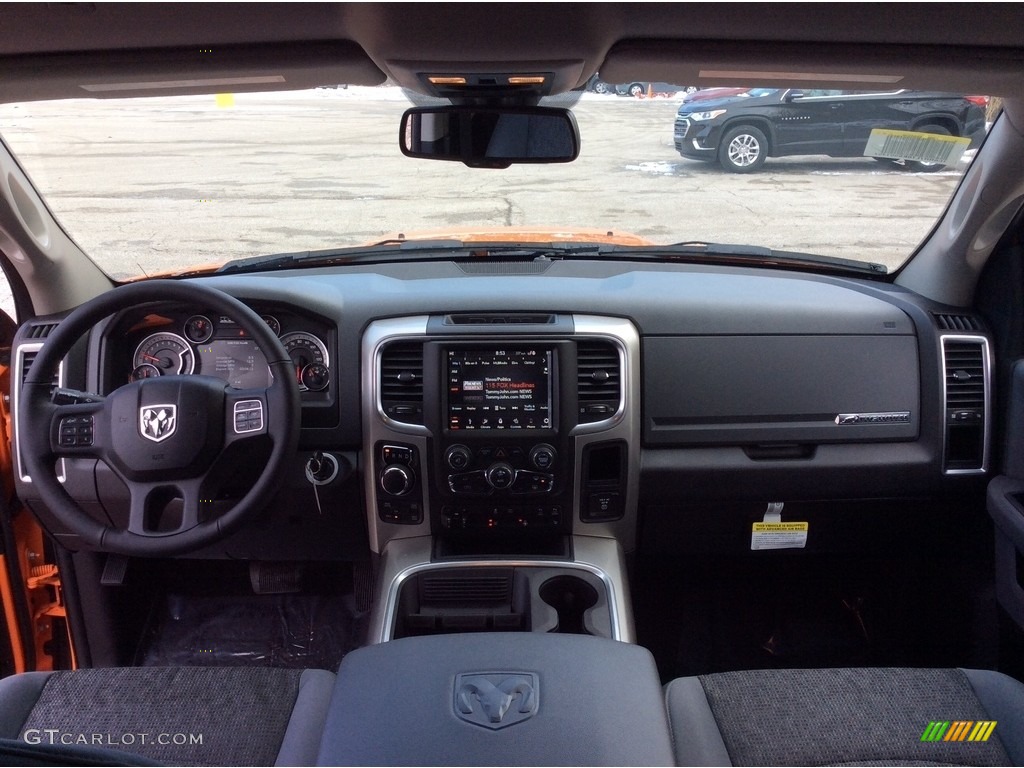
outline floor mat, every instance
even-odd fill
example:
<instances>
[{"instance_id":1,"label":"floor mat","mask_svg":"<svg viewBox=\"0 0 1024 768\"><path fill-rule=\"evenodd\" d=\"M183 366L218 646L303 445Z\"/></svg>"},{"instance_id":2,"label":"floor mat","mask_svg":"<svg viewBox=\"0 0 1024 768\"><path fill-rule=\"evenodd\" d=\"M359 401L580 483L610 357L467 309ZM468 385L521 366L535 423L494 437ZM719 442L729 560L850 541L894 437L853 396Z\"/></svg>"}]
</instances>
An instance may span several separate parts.
<instances>
[{"instance_id":1,"label":"floor mat","mask_svg":"<svg viewBox=\"0 0 1024 768\"><path fill-rule=\"evenodd\" d=\"M369 613L357 610L353 595L258 595L223 597L187 596L170 594L153 616L144 635L138 663L143 666L191 665L196 666L265 666L295 668L319 668L336 671L344 655L362 645Z\"/></svg>"},{"instance_id":2,"label":"floor mat","mask_svg":"<svg viewBox=\"0 0 1024 768\"><path fill-rule=\"evenodd\" d=\"M952 563L909 558L900 561L863 559L779 560L770 563L745 560L729 562L692 558L684 565L663 561L638 568L633 588L638 640L653 652L663 679L741 669L849 666L968 666L995 667L995 601L991 589L966 579L957 580Z\"/></svg>"}]
</instances>

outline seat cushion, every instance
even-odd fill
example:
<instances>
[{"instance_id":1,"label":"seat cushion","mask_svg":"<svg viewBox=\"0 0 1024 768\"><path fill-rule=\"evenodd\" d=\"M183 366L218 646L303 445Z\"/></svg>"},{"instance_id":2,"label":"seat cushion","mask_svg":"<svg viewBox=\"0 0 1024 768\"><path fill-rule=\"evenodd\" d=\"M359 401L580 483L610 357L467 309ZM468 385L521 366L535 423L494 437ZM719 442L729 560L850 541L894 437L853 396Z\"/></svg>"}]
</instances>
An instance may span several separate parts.
<instances>
[{"instance_id":1,"label":"seat cushion","mask_svg":"<svg viewBox=\"0 0 1024 768\"><path fill-rule=\"evenodd\" d=\"M1024 684L997 673L955 669L870 669L768 670L726 673L679 679L666 685L666 700L678 765L778 765L893 764L1019 765L1024 758L1020 751L1024 716ZM922 740L931 722L998 722L987 741Z\"/></svg>"},{"instance_id":2,"label":"seat cushion","mask_svg":"<svg viewBox=\"0 0 1024 768\"><path fill-rule=\"evenodd\" d=\"M0 737L14 734L25 742L51 746L88 747L121 750L170 765L238 765L311 764L314 760L336 676L323 670L294 670L259 668L199 668L149 667L94 669L18 676L0 681Z\"/></svg>"}]
</instances>

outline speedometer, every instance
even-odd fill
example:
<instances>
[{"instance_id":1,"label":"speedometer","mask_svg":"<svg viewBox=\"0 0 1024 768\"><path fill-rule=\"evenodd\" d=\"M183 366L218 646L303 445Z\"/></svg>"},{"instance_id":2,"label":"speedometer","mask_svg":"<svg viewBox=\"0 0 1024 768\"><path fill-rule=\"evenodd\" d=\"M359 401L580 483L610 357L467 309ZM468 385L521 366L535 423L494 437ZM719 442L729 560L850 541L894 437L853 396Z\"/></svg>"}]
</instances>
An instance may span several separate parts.
<instances>
[{"instance_id":1,"label":"speedometer","mask_svg":"<svg viewBox=\"0 0 1024 768\"><path fill-rule=\"evenodd\" d=\"M144 365L150 365L156 368L161 375L182 374L192 374L195 367L195 358L192 348L184 338L173 333L164 332L148 336L140 343L135 352L133 360L136 369Z\"/></svg>"},{"instance_id":2,"label":"speedometer","mask_svg":"<svg viewBox=\"0 0 1024 768\"><path fill-rule=\"evenodd\" d=\"M329 356L325 344L314 335L304 332L292 332L281 337L281 342L290 357L299 389L303 391L321 391L329 385Z\"/></svg>"}]
</instances>

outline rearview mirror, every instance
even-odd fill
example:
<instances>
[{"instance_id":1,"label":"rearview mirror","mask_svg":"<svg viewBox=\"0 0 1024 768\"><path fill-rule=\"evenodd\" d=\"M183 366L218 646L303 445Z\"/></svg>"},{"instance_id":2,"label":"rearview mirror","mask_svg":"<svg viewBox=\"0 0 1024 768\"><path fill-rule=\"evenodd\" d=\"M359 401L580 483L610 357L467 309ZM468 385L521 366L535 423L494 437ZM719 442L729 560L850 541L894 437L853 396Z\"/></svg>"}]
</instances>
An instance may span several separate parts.
<instances>
[{"instance_id":1,"label":"rearview mirror","mask_svg":"<svg viewBox=\"0 0 1024 768\"><path fill-rule=\"evenodd\" d=\"M525 107L496 108L465 106L410 108L403 116L399 136L401 151L408 157L460 161L471 167L505 168L514 163L561 163L576 160L580 144L578 127L571 111L559 108Z\"/></svg>"}]
</instances>

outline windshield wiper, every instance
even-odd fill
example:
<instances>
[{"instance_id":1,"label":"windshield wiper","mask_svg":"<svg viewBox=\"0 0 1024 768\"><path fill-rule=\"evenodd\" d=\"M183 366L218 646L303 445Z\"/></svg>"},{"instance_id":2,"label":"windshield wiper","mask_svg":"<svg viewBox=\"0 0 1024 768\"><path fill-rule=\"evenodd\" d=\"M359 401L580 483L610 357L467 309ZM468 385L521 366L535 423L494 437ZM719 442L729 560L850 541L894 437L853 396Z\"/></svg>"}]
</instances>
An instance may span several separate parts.
<instances>
[{"instance_id":1,"label":"windshield wiper","mask_svg":"<svg viewBox=\"0 0 1024 768\"><path fill-rule=\"evenodd\" d=\"M513 259L528 260L610 258L628 260L677 261L702 264L765 266L832 272L879 275L889 273L884 265L813 254L776 250L761 246L689 241L667 245L625 246L602 243L549 243L465 242L453 239L433 240L388 239L366 246L284 253L239 259L227 262L215 270L215 274L254 272L360 263L381 263L414 260L460 260ZM209 272L204 270L182 273L181 277Z\"/></svg>"},{"instance_id":2,"label":"windshield wiper","mask_svg":"<svg viewBox=\"0 0 1024 768\"><path fill-rule=\"evenodd\" d=\"M365 246L286 253L232 260L220 266L214 273L219 274L351 264L360 262L379 263L410 260L449 260L453 259L480 260L489 258L528 259L596 256L613 251L614 247L598 243L573 244L551 243L466 243L455 239L425 240L389 239Z\"/></svg>"},{"instance_id":3,"label":"windshield wiper","mask_svg":"<svg viewBox=\"0 0 1024 768\"><path fill-rule=\"evenodd\" d=\"M674 260L696 263L761 266L773 266L786 268L877 275L889 274L887 267L882 264L807 253L777 250L762 246L694 241L686 241L668 245L617 247L613 250L615 255L627 254L636 257L670 261Z\"/></svg>"}]
</instances>

